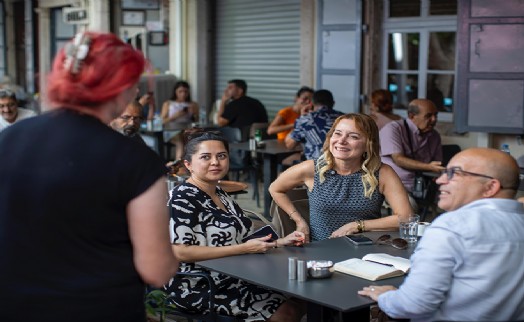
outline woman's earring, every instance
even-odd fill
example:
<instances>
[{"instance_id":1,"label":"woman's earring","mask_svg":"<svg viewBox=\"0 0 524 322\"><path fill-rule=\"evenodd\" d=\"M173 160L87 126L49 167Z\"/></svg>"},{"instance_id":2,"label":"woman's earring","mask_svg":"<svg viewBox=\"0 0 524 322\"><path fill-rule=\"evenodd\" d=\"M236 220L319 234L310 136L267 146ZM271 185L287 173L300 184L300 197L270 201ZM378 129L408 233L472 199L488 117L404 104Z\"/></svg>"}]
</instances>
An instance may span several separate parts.
<instances>
[{"instance_id":1,"label":"woman's earring","mask_svg":"<svg viewBox=\"0 0 524 322\"><path fill-rule=\"evenodd\" d=\"M364 152L362 156L363 159L367 159L368 155L367 152Z\"/></svg>"}]
</instances>

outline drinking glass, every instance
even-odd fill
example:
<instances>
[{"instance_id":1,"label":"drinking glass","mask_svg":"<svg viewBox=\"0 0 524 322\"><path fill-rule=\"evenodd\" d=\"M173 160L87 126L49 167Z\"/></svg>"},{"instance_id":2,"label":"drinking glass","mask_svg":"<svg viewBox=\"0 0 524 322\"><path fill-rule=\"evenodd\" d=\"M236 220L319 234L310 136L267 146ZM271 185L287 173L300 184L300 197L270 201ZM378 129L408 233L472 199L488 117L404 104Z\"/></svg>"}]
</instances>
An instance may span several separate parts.
<instances>
[{"instance_id":1,"label":"drinking glass","mask_svg":"<svg viewBox=\"0 0 524 322\"><path fill-rule=\"evenodd\" d=\"M420 218L418 215L411 215L407 218L401 218L399 221L399 230L400 238L404 239L409 243L415 243L417 242L418 230L418 225Z\"/></svg>"}]
</instances>

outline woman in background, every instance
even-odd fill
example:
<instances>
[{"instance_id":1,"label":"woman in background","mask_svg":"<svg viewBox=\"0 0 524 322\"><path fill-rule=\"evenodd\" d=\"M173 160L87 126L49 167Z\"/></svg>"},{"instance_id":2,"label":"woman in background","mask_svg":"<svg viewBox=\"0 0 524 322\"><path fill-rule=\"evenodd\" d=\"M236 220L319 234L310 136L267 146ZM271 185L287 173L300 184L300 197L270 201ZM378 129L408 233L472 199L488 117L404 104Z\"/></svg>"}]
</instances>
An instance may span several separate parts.
<instances>
[{"instance_id":1,"label":"woman in background","mask_svg":"<svg viewBox=\"0 0 524 322\"><path fill-rule=\"evenodd\" d=\"M227 173L229 169L228 143L220 133L196 130L188 134L185 150L184 162L191 175L187 180L173 189L170 194L169 206L173 207L171 216L170 227L174 253L181 261L180 272L201 272L205 270L196 266L194 262L230 256L252 253L265 253L275 247L291 245L301 245L304 240L304 234L296 232L274 241L269 241L270 236L255 238L242 243L242 240L251 233L252 227L251 221L231 197L221 189L218 183ZM213 309L224 315L236 316L247 321L255 320L282 321L300 321L300 317L305 313L303 308L296 300L288 299L283 295L216 272L210 272L216 286L215 305ZM190 312L209 310L206 306L209 296L209 290L204 280L200 278L188 278L174 277L166 287L177 307Z\"/></svg>"},{"instance_id":2,"label":"woman in background","mask_svg":"<svg viewBox=\"0 0 524 322\"><path fill-rule=\"evenodd\" d=\"M106 124L121 115L128 103L135 98L137 82L144 69L144 57L113 34L85 32L77 35L58 52L48 79L46 97L51 105L51 111L15 124L0 134L0 256L0 302L5 309L0 310L0 321L108 322L119 321L145 322L144 283L161 286L175 274L178 264L170 248L168 230L168 212L162 201L166 197L165 167L162 161L151 149L120 134Z\"/></svg>"},{"instance_id":3,"label":"woman in background","mask_svg":"<svg viewBox=\"0 0 524 322\"><path fill-rule=\"evenodd\" d=\"M268 135L277 134L277 139L283 141L289 133L293 130L296 119L302 115L309 113L313 109L312 98L314 91L312 88L304 86L297 91L294 101L294 105L286 107L280 110L267 129ZM285 166L289 166L301 159L302 153L298 152L286 157L280 162Z\"/></svg>"},{"instance_id":4,"label":"woman in background","mask_svg":"<svg viewBox=\"0 0 524 322\"><path fill-rule=\"evenodd\" d=\"M314 90L311 88L303 86L298 91L294 100L294 105L286 107L280 110L268 127L267 132L269 135L276 134L279 140L284 140L288 133L293 130L295 121L300 115L309 113L312 108L312 97Z\"/></svg>"},{"instance_id":5,"label":"woman in background","mask_svg":"<svg viewBox=\"0 0 524 322\"><path fill-rule=\"evenodd\" d=\"M176 123L189 125L191 123L196 121L199 114L199 108L196 102L191 101L190 90L189 84L184 81L179 81L175 83L172 96L169 100L164 102L162 106L161 113L162 122L164 126ZM184 149L181 132L173 137L163 139L172 141L170 142L175 145L175 159L179 160L182 156Z\"/></svg>"},{"instance_id":6,"label":"woman in background","mask_svg":"<svg viewBox=\"0 0 524 322\"><path fill-rule=\"evenodd\" d=\"M371 97L371 111L370 115L375 121L377 125L379 130L388 123L393 121L402 119L402 117L398 115L393 113L393 101L392 94L388 91L383 89L379 89L372 92Z\"/></svg>"},{"instance_id":7,"label":"woman in background","mask_svg":"<svg viewBox=\"0 0 524 322\"><path fill-rule=\"evenodd\" d=\"M408 217L412 212L407 193L398 176L390 166L382 164L379 153L379 135L377 126L370 116L363 114L346 114L337 118L326 137L321 156L314 160L307 160L286 170L270 185L270 192L275 202L296 222L297 230L303 232L308 237L311 231L311 240L321 240L365 231L397 229L399 217ZM308 188L310 211L310 223L307 223L291 202L286 191L305 184ZM381 218L381 209L384 199L388 200L394 215Z\"/></svg>"}]
</instances>

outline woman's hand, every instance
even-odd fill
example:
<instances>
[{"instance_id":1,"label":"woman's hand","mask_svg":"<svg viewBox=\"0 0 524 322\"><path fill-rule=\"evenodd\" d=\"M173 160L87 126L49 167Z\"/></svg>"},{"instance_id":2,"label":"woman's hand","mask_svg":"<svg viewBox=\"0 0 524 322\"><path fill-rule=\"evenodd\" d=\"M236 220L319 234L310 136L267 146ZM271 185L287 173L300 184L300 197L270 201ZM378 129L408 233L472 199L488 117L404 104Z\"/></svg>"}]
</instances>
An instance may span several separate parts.
<instances>
[{"instance_id":1,"label":"woman's hand","mask_svg":"<svg viewBox=\"0 0 524 322\"><path fill-rule=\"evenodd\" d=\"M303 233L305 237L304 242L307 243L309 242L310 234L309 226L303 218L300 218L298 222L296 222L296 231Z\"/></svg>"},{"instance_id":2,"label":"woman's hand","mask_svg":"<svg viewBox=\"0 0 524 322\"><path fill-rule=\"evenodd\" d=\"M342 226L331 234L330 238L333 238L345 236L351 234L358 233L358 229L357 224L356 222L352 222Z\"/></svg>"},{"instance_id":3,"label":"woman's hand","mask_svg":"<svg viewBox=\"0 0 524 322\"><path fill-rule=\"evenodd\" d=\"M298 231L294 231L285 237L277 240L276 242L276 246L287 246L291 245L298 246L302 246L305 242L305 234L302 232Z\"/></svg>"},{"instance_id":4,"label":"woman's hand","mask_svg":"<svg viewBox=\"0 0 524 322\"><path fill-rule=\"evenodd\" d=\"M263 253L267 252L267 250L275 247L276 246L274 241L270 242L269 241L271 238L271 234L268 235L263 237L258 238L254 238L249 240L243 244L244 248L244 253Z\"/></svg>"}]
</instances>

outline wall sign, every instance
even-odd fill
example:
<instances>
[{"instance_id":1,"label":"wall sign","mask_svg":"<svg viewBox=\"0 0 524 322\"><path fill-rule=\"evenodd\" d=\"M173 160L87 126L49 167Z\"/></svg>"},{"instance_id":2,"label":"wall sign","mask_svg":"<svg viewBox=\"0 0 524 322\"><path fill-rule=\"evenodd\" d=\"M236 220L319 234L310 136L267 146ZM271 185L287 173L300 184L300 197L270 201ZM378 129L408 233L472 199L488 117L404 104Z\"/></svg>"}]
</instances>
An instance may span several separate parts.
<instances>
[{"instance_id":1,"label":"wall sign","mask_svg":"<svg viewBox=\"0 0 524 322\"><path fill-rule=\"evenodd\" d=\"M124 9L137 9L150 10L154 10L159 9L159 4L160 0L121 0L121 8Z\"/></svg>"},{"instance_id":2,"label":"wall sign","mask_svg":"<svg viewBox=\"0 0 524 322\"><path fill-rule=\"evenodd\" d=\"M123 25L134 26L141 26L145 25L145 11L135 10L123 10L122 13L122 23Z\"/></svg>"}]
</instances>

